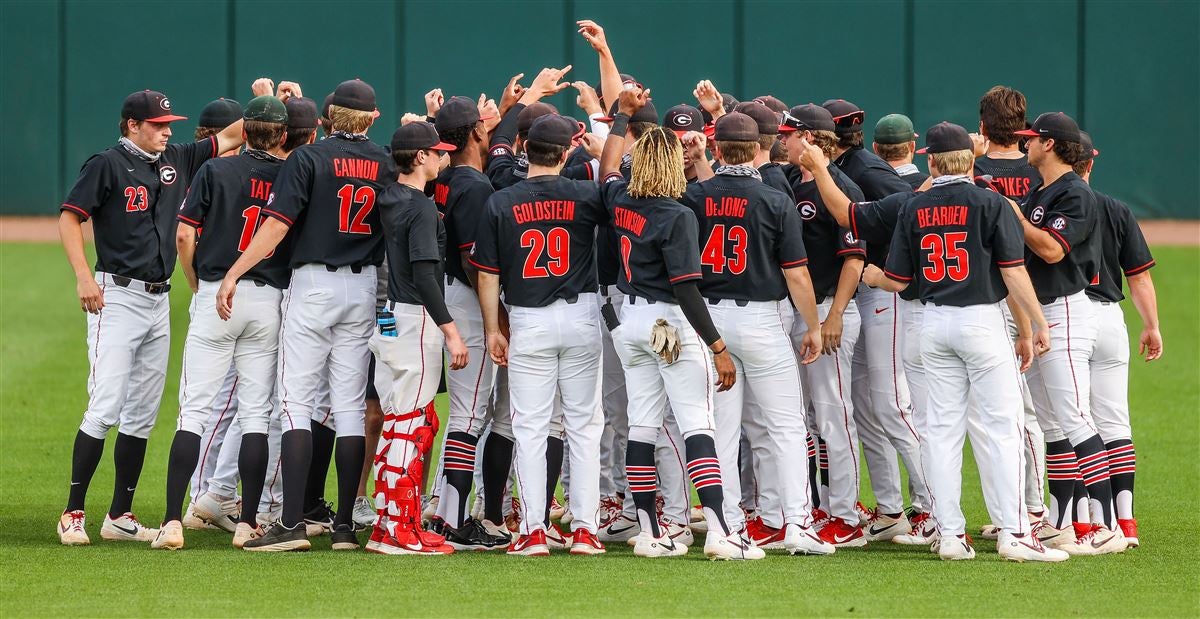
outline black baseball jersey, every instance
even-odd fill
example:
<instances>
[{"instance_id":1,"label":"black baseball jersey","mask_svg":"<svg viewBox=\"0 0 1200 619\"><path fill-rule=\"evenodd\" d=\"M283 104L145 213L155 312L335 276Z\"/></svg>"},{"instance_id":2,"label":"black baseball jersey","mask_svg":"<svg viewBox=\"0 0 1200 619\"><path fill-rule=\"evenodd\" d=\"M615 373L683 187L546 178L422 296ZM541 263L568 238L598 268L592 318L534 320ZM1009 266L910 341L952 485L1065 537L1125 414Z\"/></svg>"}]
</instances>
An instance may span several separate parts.
<instances>
[{"instance_id":1,"label":"black baseball jersey","mask_svg":"<svg viewBox=\"0 0 1200 619\"><path fill-rule=\"evenodd\" d=\"M1019 221L1008 202L994 192L980 188L969 182L961 181L936 186L910 199L901 213L888 256L885 273L891 279L918 287L922 302L961 307L997 303L1009 295L999 269L1023 265L1024 241Z\"/></svg>"},{"instance_id":2,"label":"black baseball jersey","mask_svg":"<svg viewBox=\"0 0 1200 619\"><path fill-rule=\"evenodd\" d=\"M379 265L383 259L383 246L377 202L379 194L396 180L397 174L393 160L387 150L360 135L336 133L325 139L297 149L291 153L278 175L273 198L262 212L296 228L291 263L293 268L312 263L337 267Z\"/></svg>"},{"instance_id":3,"label":"black baseball jersey","mask_svg":"<svg viewBox=\"0 0 1200 619\"><path fill-rule=\"evenodd\" d=\"M594 249L597 226L607 220L607 213L600 200L599 189L594 182L567 179L557 175L534 177L497 192L488 200L486 212L480 225L470 262L479 270L499 275L507 304L523 307L544 307L559 299L566 299L597 291L597 282Z\"/></svg>"},{"instance_id":4,"label":"black baseball jersey","mask_svg":"<svg viewBox=\"0 0 1200 619\"><path fill-rule=\"evenodd\" d=\"M849 228L853 235L867 243L869 247L890 247L891 242L896 228L901 210L915 194L911 193L896 193L874 202L852 202L849 206ZM916 286L910 286L899 293L900 297L905 300L916 300L920 296Z\"/></svg>"},{"instance_id":5,"label":"black baseball jersey","mask_svg":"<svg viewBox=\"0 0 1200 619\"><path fill-rule=\"evenodd\" d=\"M1155 263L1140 228L1129 207L1121 201L1093 189L1098 208L1106 212L1105 224L1101 229L1101 269L1086 290L1089 297L1102 301L1117 302L1123 299L1122 272L1127 277L1139 274L1153 267Z\"/></svg>"},{"instance_id":6,"label":"black baseball jersey","mask_svg":"<svg viewBox=\"0 0 1200 619\"><path fill-rule=\"evenodd\" d=\"M763 183L787 195L793 205L795 202L792 186L780 164L775 162L769 162L758 168Z\"/></svg>"},{"instance_id":7,"label":"black baseball jersey","mask_svg":"<svg viewBox=\"0 0 1200 619\"><path fill-rule=\"evenodd\" d=\"M802 220L803 242L809 261L808 266L818 302L835 294L844 259L848 256L866 257L866 244L847 229L840 227L824 205L815 181L800 181L793 185L798 211ZM862 191L831 162L827 168L838 186L852 201L864 201Z\"/></svg>"},{"instance_id":8,"label":"black baseball jersey","mask_svg":"<svg viewBox=\"0 0 1200 619\"><path fill-rule=\"evenodd\" d=\"M1027 197L1033 187L1041 183L1040 173L1028 163L1026 154L1016 159L991 158L986 156L976 158L974 166L975 177L990 176L992 186L999 190L1001 194L1019 203Z\"/></svg>"},{"instance_id":9,"label":"black baseball jersey","mask_svg":"<svg viewBox=\"0 0 1200 619\"><path fill-rule=\"evenodd\" d=\"M119 143L89 158L82 167L79 177L60 208L77 214L85 220L92 219L97 257L94 270L154 283L170 280L178 256L175 241L176 217L193 177L203 163L219 153L216 137L193 143L169 144L157 161L148 162Z\"/></svg>"},{"instance_id":10,"label":"black baseball jersey","mask_svg":"<svg viewBox=\"0 0 1200 619\"><path fill-rule=\"evenodd\" d=\"M264 216L262 209L266 206L284 160L259 150L248 150L236 156L211 159L201 167L177 216L179 221L202 230L194 255L194 268L199 279L206 281L220 281L248 247ZM247 271L243 278L260 282L279 289L288 288L290 281L290 240L293 234L289 234L270 255Z\"/></svg>"},{"instance_id":11,"label":"black baseball jersey","mask_svg":"<svg viewBox=\"0 0 1200 619\"><path fill-rule=\"evenodd\" d=\"M519 156L514 153L511 146L502 143L494 144L491 148L485 172L495 189L501 189L511 186L525 179L528 174L528 160L523 156ZM565 179L595 181L594 171L589 158L581 162L568 163L561 169L560 174Z\"/></svg>"},{"instance_id":12,"label":"black baseball jersey","mask_svg":"<svg viewBox=\"0 0 1200 619\"><path fill-rule=\"evenodd\" d=\"M878 200L891 194L911 191L912 187L900 177L890 165L876 154L860 147L848 150L834 161L838 168L859 187L867 200Z\"/></svg>"},{"instance_id":13,"label":"black baseball jersey","mask_svg":"<svg viewBox=\"0 0 1200 619\"><path fill-rule=\"evenodd\" d=\"M698 224L703 279L698 287L705 298L753 301L771 301L784 299L789 292L781 270L807 265L802 225L798 212L788 196L751 177L718 175L709 180L689 186L680 201L695 213Z\"/></svg>"},{"instance_id":14,"label":"black baseball jersey","mask_svg":"<svg viewBox=\"0 0 1200 619\"><path fill-rule=\"evenodd\" d=\"M463 267L461 253L471 251L475 242L478 224L483 220L487 201L494 192L488 177L475 168L463 165L446 168L437 178L434 189L434 200L444 216L447 238L447 253L445 261L445 273L463 283L471 285Z\"/></svg>"},{"instance_id":15,"label":"black baseball jersey","mask_svg":"<svg viewBox=\"0 0 1200 619\"><path fill-rule=\"evenodd\" d=\"M929 177L929 175L918 170L907 174L900 174L900 178L909 184L909 185L914 191L920 187Z\"/></svg>"},{"instance_id":16,"label":"black baseball jersey","mask_svg":"<svg viewBox=\"0 0 1200 619\"><path fill-rule=\"evenodd\" d=\"M611 226L601 226L597 231L597 272L600 285L605 286L614 286L618 283L619 275L622 265L619 250L619 238L616 230ZM620 174L626 182L630 179L632 171L631 161L626 154L620 167Z\"/></svg>"},{"instance_id":17,"label":"black baseball jersey","mask_svg":"<svg viewBox=\"0 0 1200 619\"><path fill-rule=\"evenodd\" d=\"M1073 294L1085 289L1100 270L1101 238L1101 213L1098 209L1095 197L1087 183L1073 172L1068 172L1048 186L1038 185L1031 191L1022 207L1023 214L1033 225L1048 232L1062 247L1065 254L1062 260L1054 264L1048 264L1030 250L1026 251L1027 268L1036 293L1043 304L1052 302L1056 298Z\"/></svg>"},{"instance_id":18,"label":"black baseball jersey","mask_svg":"<svg viewBox=\"0 0 1200 619\"><path fill-rule=\"evenodd\" d=\"M632 198L627 191L627 182L614 178L600 186L601 195L617 237L617 248L620 261L617 286L623 293L661 302L677 303L674 293L673 285L702 279L699 250L698 227L694 213L687 207L674 200L666 198Z\"/></svg>"},{"instance_id":19,"label":"black baseball jersey","mask_svg":"<svg viewBox=\"0 0 1200 619\"><path fill-rule=\"evenodd\" d=\"M400 303L423 305L423 300L415 285L413 263L426 261L436 263L435 273L439 286L444 285L442 264L444 259L447 240L447 234L440 215L434 202L420 190L401 183L392 183L381 193L378 200L388 268L387 298Z\"/></svg>"}]
</instances>

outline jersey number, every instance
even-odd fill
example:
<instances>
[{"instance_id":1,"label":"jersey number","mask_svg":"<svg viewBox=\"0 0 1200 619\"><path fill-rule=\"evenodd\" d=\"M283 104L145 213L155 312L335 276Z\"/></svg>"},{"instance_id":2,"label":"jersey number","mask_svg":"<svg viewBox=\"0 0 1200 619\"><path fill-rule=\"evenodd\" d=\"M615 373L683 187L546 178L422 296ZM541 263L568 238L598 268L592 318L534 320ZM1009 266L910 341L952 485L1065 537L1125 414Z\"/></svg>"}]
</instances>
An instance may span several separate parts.
<instances>
[{"instance_id":1,"label":"jersey number","mask_svg":"<svg viewBox=\"0 0 1200 619\"><path fill-rule=\"evenodd\" d=\"M520 238L520 244L522 248L530 249L523 267L523 277L527 279L544 278L550 276L561 277L568 272L570 265L570 236L568 231L562 228L556 227L545 233L535 229L529 229L523 232ZM538 264L544 251L548 258L544 267Z\"/></svg>"},{"instance_id":2,"label":"jersey number","mask_svg":"<svg viewBox=\"0 0 1200 619\"><path fill-rule=\"evenodd\" d=\"M244 219L243 227L240 236L238 246L238 253L245 253L259 227L261 208L260 206L250 206L243 210L242 214ZM269 258L273 255L274 249L265 256Z\"/></svg>"},{"instance_id":3,"label":"jersey number","mask_svg":"<svg viewBox=\"0 0 1200 619\"><path fill-rule=\"evenodd\" d=\"M711 268L713 273L721 274L727 266L731 274L738 275L745 271L747 264L747 251L748 233L744 227L735 225L728 228L728 237L726 237L726 226L722 224L716 224L713 228L701 254L701 263ZM726 238L733 244L730 255L726 257Z\"/></svg>"},{"instance_id":4,"label":"jersey number","mask_svg":"<svg viewBox=\"0 0 1200 619\"><path fill-rule=\"evenodd\" d=\"M127 199L126 212L134 212L145 211L148 206L148 195L145 186L139 186L135 187L125 187L124 194Z\"/></svg>"},{"instance_id":5,"label":"jersey number","mask_svg":"<svg viewBox=\"0 0 1200 619\"><path fill-rule=\"evenodd\" d=\"M373 187L365 186L356 188L351 184L345 184L337 193L340 200L339 215L339 232L355 234L372 234L371 226L363 221L373 209L376 195ZM361 205L351 218L352 205Z\"/></svg>"},{"instance_id":6,"label":"jersey number","mask_svg":"<svg viewBox=\"0 0 1200 619\"><path fill-rule=\"evenodd\" d=\"M629 261L632 248L632 243L628 237L624 235L620 235L620 251L627 282L632 282L631 270Z\"/></svg>"},{"instance_id":7,"label":"jersey number","mask_svg":"<svg viewBox=\"0 0 1200 619\"><path fill-rule=\"evenodd\" d=\"M969 274L969 255L966 248L962 247L967 238L967 232L950 232L943 235L935 234L928 234L922 237L920 244L922 250L928 252L928 260L930 266L923 267L922 272L925 279L930 282L940 282L948 275L952 281L960 282L966 279Z\"/></svg>"}]
</instances>

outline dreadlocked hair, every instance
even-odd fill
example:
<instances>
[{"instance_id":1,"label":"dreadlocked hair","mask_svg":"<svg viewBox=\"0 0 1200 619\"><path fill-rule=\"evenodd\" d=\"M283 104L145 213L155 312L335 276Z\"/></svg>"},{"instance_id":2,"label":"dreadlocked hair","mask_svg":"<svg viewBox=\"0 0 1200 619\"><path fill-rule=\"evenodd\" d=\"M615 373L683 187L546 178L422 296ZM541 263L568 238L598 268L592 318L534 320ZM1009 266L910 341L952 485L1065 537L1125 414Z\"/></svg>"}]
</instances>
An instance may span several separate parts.
<instances>
[{"instance_id":1,"label":"dreadlocked hair","mask_svg":"<svg viewBox=\"0 0 1200 619\"><path fill-rule=\"evenodd\" d=\"M663 197L676 199L683 195L686 185L686 179L683 172L683 150L678 138L672 131L658 126L644 133L635 143L632 152L632 172L628 187L628 193L635 198Z\"/></svg>"}]
</instances>

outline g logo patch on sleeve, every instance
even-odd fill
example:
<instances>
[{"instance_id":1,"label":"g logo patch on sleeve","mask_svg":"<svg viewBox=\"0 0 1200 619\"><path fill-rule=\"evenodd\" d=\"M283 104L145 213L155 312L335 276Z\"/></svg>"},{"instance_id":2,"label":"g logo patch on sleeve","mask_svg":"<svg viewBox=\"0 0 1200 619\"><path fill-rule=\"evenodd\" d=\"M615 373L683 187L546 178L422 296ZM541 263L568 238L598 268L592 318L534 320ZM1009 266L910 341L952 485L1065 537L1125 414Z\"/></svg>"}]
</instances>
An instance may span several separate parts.
<instances>
[{"instance_id":1,"label":"g logo patch on sleeve","mask_svg":"<svg viewBox=\"0 0 1200 619\"><path fill-rule=\"evenodd\" d=\"M800 214L803 220L810 220L814 218L817 212L814 202L805 201L798 204Z\"/></svg>"},{"instance_id":2,"label":"g logo patch on sleeve","mask_svg":"<svg viewBox=\"0 0 1200 619\"><path fill-rule=\"evenodd\" d=\"M160 179L163 184L170 185L177 179L177 171L171 166L165 166L159 169Z\"/></svg>"},{"instance_id":3,"label":"g logo patch on sleeve","mask_svg":"<svg viewBox=\"0 0 1200 619\"><path fill-rule=\"evenodd\" d=\"M1038 205L1031 211L1030 216L1030 221L1034 224L1040 224L1044 216L1045 212L1044 207L1040 205Z\"/></svg>"}]
</instances>

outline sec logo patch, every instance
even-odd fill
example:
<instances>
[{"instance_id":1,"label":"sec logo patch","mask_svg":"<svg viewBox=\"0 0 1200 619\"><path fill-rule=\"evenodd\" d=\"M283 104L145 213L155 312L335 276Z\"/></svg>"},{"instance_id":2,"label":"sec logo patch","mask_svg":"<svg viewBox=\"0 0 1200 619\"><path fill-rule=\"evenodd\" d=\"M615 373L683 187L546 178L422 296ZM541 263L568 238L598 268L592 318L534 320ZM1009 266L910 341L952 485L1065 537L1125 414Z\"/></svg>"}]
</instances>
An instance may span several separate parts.
<instances>
[{"instance_id":1,"label":"sec logo patch","mask_svg":"<svg viewBox=\"0 0 1200 619\"><path fill-rule=\"evenodd\" d=\"M847 231L844 236L845 241L847 245L852 245L858 242L851 232Z\"/></svg>"},{"instance_id":2,"label":"sec logo patch","mask_svg":"<svg viewBox=\"0 0 1200 619\"><path fill-rule=\"evenodd\" d=\"M177 172L172 166L165 166L159 169L160 179L163 184L170 185L177 179Z\"/></svg>"},{"instance_id":3,"label":"sec logo patch","mask_svg":"<svg viewBox=\"0 0 1200 619\"><path fill-rule=\"evenodd\" d=\"M1034 208L1031 212L1030 217L1030 221L1035 224L1040 224L1044 216L1045 212L1043 206L1039 205Z\"/></svg>"},{"instance_id":4,"label":"sec logo patch","mask_svg":"<svg viewBox=\"0 0 1200 619\"><path fill-rule=\"evenodd\" d=\"M1064 229L1066 225L1066 220L1061 216L1055 218L1051 223L1051 227L1056 230L1060 231Z\"/></svg>"},{"instance_id":5,"label":"sec logo patch","mask_svg":"<svg viewBox=\"0 0 1200 619\"><path fill-rule=\"evenodd\" d=\"M811 202L806 201L800 203L798 206L800 214L803 220L810 220L814 218L817 212L815 204Z\"/></svg>"},{"instance_id":6,"label":"sec logo patch","mask_svg":"<svg viewBox=\"0 0 1200 619\"><path fill-rule=\"evenodd\" d=\"M497 147L492 150L491 153L492 156L502 156L507 154L508 150L503 147Z\"/></svg>"}]
</instances>

